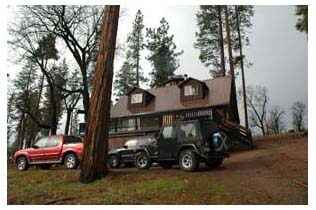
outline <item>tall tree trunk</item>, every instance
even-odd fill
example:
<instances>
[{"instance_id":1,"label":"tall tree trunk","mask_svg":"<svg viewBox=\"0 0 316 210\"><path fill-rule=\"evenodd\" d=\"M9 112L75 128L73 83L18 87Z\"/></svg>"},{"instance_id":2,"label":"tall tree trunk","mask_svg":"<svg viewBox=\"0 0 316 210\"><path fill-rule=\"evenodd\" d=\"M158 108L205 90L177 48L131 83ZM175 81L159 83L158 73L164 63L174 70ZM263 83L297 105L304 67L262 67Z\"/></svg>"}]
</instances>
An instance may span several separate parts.
<instances>
[{"instance_id":1,"label":"tall tree trunk","mask_svg":"<svg viewBox=\"0 0 316 210\"><path fill-rule=\"evenodd\" d=\"M38 129L38 125L32 119L31 123L32 125L30 134L27 145L27 148L32 146L33 142L34 144L35 139ZM45 77L44 74L43 74L41 79L39 89L39 93L36 104L35 112L36 112L35 116L39 116L39 107L42 95L44 80Z\"/></svg>"},{"instance_id":2,"label":"tall tree trunk","mask_svg":"<svg viewBox=\"0 0 316 210\"><path fill-rule=\"evenodd\" d=\"M240 62L241 66L242 82L243 101L244 108L245 126L248 130L249 129L248 120L248 114L246 100L245 80L244 71L243 57L242 48L241 37L240 33L239 16L238 7L239 6L235 5L236 19L237 27L238 37L238 41L240 52Z\"/></svg>"},{"instance_id":3,"label":"tall tree trunk","mask_svg":"<svg viewBox=\"0 0 316 210\"><path fill-rule=\"evenodd\" d=\"M106 159L108 144L108 134L110 123L110 117L111 95L112 90L113 68L114 55L118 23L120 6L115 6L105 6L105 15L101 33L100 46L96 66L93 89L90 106L88 113L87 123L85 133L86 134L84 144L84 152L80 177L80 181L84 183L88 183L105 176L107 172L106 163Z\"/></svg>"},{"instance_id":4,"label":"tall tree trunk","mask_svg":"<svg viewBox=\"0 0 316 210\"><path fill-rule=\"evenodd\" d=\"M25 113L22 113L19 124L19 131L18 135L19 147L18 149L20 150L23 149L24 140L25 134Z\"/></svg>"},{"instance_id":5,"label":"tall tree trunk","mask_svg":"<svg viewBox=\"0 0 316 210\"><path fill-rule=\"evenodd\" d=\"M84 118L87 123L87 118L89 107L90 102L89 91L88 80L87 76L87 72L86 67L81 67L81 72L83 72L85 73L82 73L83 77L82 80L83 78L83 91L82 91L84 112Z\"/></svg>"},{"instance_id":6,"label":"tall tree trunk","mask_svg":"<svg viewBox=\"0 0 316 210\"><path fill-rule=\"evenodd\" d=\"M237 102L237 98L235 80L234 66L233 62L231 37L230 30L230 26L228 12L228 6L226 5L224 6L225 10L225 14L226 30L227 36L226 34L228 48L229 62L230 70L230 74L232 78L232 99L230 103L231 103L231 111L232 109L234 114L233 118L235 121L239 123L238 109Z\"/></svg>"},{"instance_id":7,"label":"tall tree trunk","mask_svg":"<svg viewBox=\"0 0 316 210\"><path fill-rule=\"evenodd\" d=\"M74 109L67 109L67 115L65 129L64 133L67 135L69 133L70 121L73 110Z\"/></svg>"},{"instance_id":8,"label":"tall tree trunk","mask_svg":"<svg viewBox=\"0 0 316 210\"><path fill-rule=\"evenodd\" d=\"M219 29L219 36L220 34L219 41L220 48L221 60L221 66L222 76L225 76L226 75L225 64L224 46L223 39L222 21L222 14L221 12L222 6L220 5L217 6L218 13Z\"/></svg>"},{"instance_id":9,"label":"tall tree trunk","mask_svg":"<svg viewBox=\"0 0 316 210\"><path fill-rule=\"evenodd\" d=\"M138 88L139 86L139 55L140 57L139 52L140 48L139 47L139 34L138 37L138 45L137 52L136 67L136 77L137 83L136 84Z\"/></svg>"},{"instance_id":10,"label":"tall tree trunk","mask_svg":"<svg viewBox=\"0 0 316 210\"><path fill-rule=\"evenodd\" d=\"M226 36L228 48L229 62L230 69L230 73L233 79L233 83L234 81L234 68L233 61L232 50L231 41L230 26L228 12L228 6L226 5L224 6L225 10L225 14L226 30L227 36Z\"/></svg>"}]
</instances>

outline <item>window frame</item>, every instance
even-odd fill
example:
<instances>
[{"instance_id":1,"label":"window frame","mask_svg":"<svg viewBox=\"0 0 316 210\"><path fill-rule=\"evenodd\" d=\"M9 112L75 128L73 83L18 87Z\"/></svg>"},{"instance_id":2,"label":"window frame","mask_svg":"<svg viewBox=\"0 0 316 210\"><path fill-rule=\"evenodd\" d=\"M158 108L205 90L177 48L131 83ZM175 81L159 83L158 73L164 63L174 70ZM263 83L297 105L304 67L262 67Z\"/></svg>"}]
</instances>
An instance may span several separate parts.
<instances>
[{"instance_id":1,"label":"window frame","mask_svg":"<svg viewBox=\"0 0 316 210\"><path fill-rule=\"evenodd\" d=\"M188 85L185 85L184 88L184 94L185 98L187 96L194 96L199 95L199 86L196 84L192 84ZM193 89L196 88L196 92L194 93L193 94Z\"/></svg>"},{"instance_id":2,"label":"window frame","mask_svg":"<svg viewBox=\"0 0 316 210\"><path fill-rule=\"evenodd\" d=\"M131 95L130 100L131 100L130 102L133 106L135 104L139 104L143 102L143 93L134 93L132 94ZM141 98L139 99L135 101L134 102L135 97L139 96Z\"/></svg>"}]
</instances>

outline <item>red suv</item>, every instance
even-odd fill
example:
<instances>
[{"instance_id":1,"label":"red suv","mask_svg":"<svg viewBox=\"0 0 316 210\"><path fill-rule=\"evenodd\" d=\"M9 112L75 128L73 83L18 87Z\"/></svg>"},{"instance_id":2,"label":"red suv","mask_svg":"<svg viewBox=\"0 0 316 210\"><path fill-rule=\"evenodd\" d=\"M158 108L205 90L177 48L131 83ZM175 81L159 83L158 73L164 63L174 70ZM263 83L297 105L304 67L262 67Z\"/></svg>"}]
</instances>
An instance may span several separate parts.
<instances>
[{"instance_id":1,"label":"red suv","mask_svg":"<svg viewBox=\"0 0 316 210\"><path fill-rule=\"evenodd\" d=\"M14 155L14 160L16 164L18 170L23 171L28 169L32 165L37 165L44 169L48 169L54 164L64 164L66 168L70 169L74 169L78 167L83 154L83 145L82 140L78 137L74 136L62 135L55 135L41 138L30 148L25 149L17 151Z\"/></svg>"}]
</instances>

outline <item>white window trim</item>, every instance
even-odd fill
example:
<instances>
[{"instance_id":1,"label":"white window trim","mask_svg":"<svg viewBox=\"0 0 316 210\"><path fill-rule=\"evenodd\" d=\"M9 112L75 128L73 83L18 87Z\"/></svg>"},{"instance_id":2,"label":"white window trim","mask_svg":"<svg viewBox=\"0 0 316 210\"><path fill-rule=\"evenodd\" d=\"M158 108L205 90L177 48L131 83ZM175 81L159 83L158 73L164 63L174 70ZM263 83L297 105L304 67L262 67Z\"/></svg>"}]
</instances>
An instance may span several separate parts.
<instances>
[{"instance_id":1,"label":"white window trim","mask_svg":"<svg viewBox=\"0 0 316 210\"><path fill-rule=\"evenodd\" d=\"M188 96L197 95L199 94L198 91L199 93L198 86L199 85L188 85L184 86L184 96ZM191 87L195 86L197 89L197 91L194 95L192 91L194 89ZM188 88L190 89L185 89Z\"/></svg>"},{"instance_id":2,"label":"white window trim","mask_svg":"<svg viewBox=\"0 0 316 210\"><path fill-rule=\"evenodd\" d=\"M141 93L134 93L136 94L131 94L131 104L135 104L142 103L143 99L143 94ZM134 98L135 97L137 98Z\"/></svg>"}]
</instances>

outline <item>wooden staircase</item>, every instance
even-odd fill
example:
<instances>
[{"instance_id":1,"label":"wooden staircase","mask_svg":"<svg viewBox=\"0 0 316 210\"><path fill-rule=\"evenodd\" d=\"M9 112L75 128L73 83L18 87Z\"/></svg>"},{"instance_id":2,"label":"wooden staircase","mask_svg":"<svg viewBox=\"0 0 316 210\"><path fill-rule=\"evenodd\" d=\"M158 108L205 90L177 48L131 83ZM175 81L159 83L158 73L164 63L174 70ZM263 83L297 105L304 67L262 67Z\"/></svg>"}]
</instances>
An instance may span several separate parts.
<instances>
[{"instance_id":1,"label":"wooden staircase","mask_svg":"<svg viewBox=\"0 0 316 210\"><path fill-rule=\"evenodd\" d=\"M248 145L250 148L254 148L255 146L252 139L252 134L250 130L245 127L241 125L226 119L222 118L221 122L219 125L220 128L226 131L233 140L237 140L244 144Z\"/></svg>"}]
</instances>

